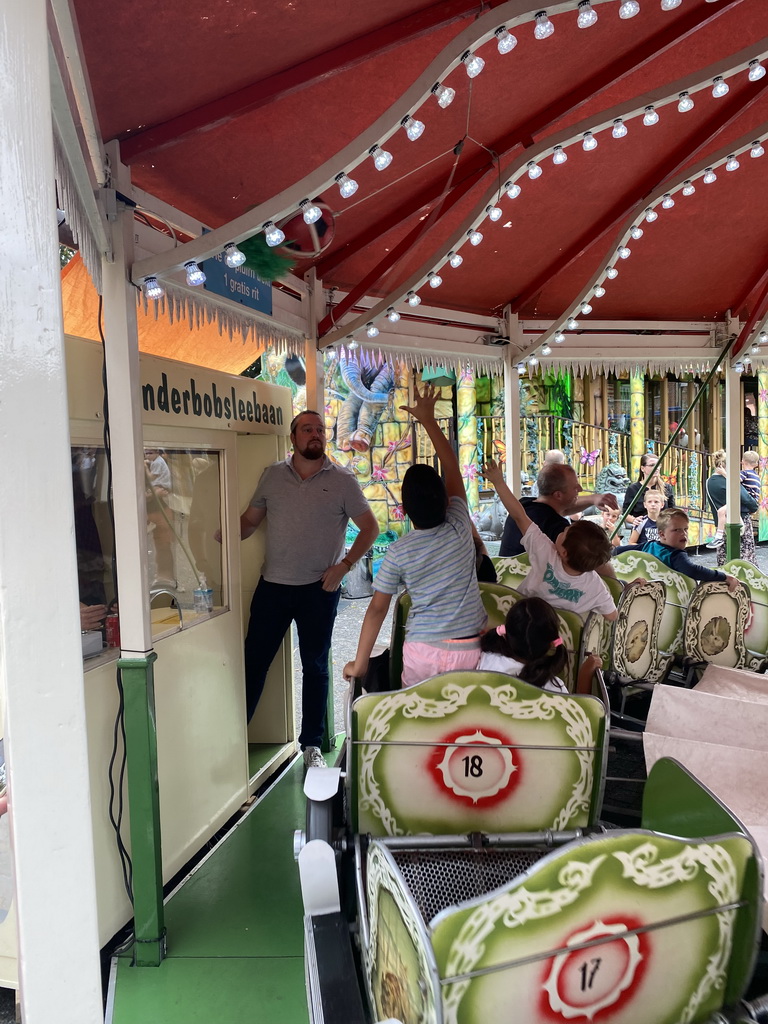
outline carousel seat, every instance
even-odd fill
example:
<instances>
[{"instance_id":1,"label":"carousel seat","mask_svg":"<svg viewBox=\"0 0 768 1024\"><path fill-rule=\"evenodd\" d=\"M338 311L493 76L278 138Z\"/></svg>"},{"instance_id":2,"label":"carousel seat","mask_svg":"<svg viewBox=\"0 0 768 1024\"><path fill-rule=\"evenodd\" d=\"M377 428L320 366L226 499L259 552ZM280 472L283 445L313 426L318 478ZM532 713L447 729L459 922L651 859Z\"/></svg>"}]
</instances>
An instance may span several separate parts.
<instances>
[{"instance_id":1,"label":"carousel seat","mask_svg":"<svg viewBox=\"0 0 768 1024\"><path fill-rule=\"evenodd\" d=\"M761 912L758 856L750 836L721 803L676 762L663 758L653 768L646 788L641 829L605 831L544 850L535 861L515 858L514 847L481 849L478 842L457 850L442 838L382 836L370 842L363 858L358 890L362 974L373 1020L469 1024L500 1020L610 1020L612 1024L647 1024L651 1022L702 1024L724 1009L737 1007L752 973ZM414 872L413 842L421 839L420 867Z\"/></svg>"},{"instance_id":2,"label":"carousel seat","mask_svg":"<svg viewBox=\"0 0 768 1024\"><path fill-rule=\"evenodd\" d=\"M673 570L651 554L640 551L625 551L613 558L612 563L619 579L627 584L639 579L661 582L665 589L665 603L658 633L657 642L659 648L674 655L682 655L684 651L683 628L686 608L696 585L694 580Z\"/></svg>"},{"instance_id":3,"label":"carousel seat","mask_svg":"<svg viewBox=\"0 0 768 1024\"><path fill-rule=\"evenodd\" d=\"M750 591L741 583L733 592L729 591L725 582L704 582L696 587L689 603L684 624L685 662L689 667L689 682L698 677L708 664L759 672L763 671L768 663L768 656L765 651L753 651L747 645L746 632L751 610Z\"/></svg>"},{"instance_id":4,"label":"carousel seat","mask_svg":"<svg viewBox=\"0 0 768 1024\"><path fill-rule=\"evenodd\" d=\"M640 719L632 719L624 713L628 698L650 689L666 678L672 663L672 655L659 647L659 632L665 608L665 593L663 584L659 581L645 580L632 582L626 586L619 602L617 619L614 624L610 664L606 676L609 688L618 698L618 720L640 723Z\"/></svg>"},{"instance_id":5,"label":"carousel seat","mask_svg":"<svg viewBox=\"0 0 768 1024\"><path fill-rule=\"evenodd\" d=\"M734 576L747 587L750 598L750 611L744 637L746 645L751 651L768 654L768 577L750 562L740 559L732 559L722 567L725 572Z\"/></svg>"}]
</instances>

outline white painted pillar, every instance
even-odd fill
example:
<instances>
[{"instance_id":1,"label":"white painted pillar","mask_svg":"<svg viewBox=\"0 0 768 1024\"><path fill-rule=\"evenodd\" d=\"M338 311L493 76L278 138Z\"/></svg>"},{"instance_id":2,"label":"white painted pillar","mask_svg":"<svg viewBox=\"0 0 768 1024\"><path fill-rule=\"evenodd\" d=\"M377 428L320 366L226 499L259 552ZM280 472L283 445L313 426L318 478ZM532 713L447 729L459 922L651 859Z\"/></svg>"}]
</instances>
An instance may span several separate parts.
<instances>
[{"instance_id":1,"label":"white painted pillar","mask_svg":"<svg viewBox=\"0 0 768 1024\"><path fill-rule=\"evenodd\" d=\"M730 362L725 360L725 383L726 415L725 446L727 461L726 492L727 524L737 524L741 523L740 510L740 447L743 413L743 406L741 390L741 375L733 370ZM728 557L739 557L739 549L737 544L735 554Z\"/></svg>"},{"instance_id":2,"label":"white painted pillar","mask_svg":"<svg viewBox=\"0 0 768 1024\"><path fill-rule=\"evenodd\" d=\"M113 226L114 262L103 262L103 312L113 474L113 497L116 521L115 547L119 593L120 632L123 657L146 653L152 649L149 601L148 556L140 378L135 288L129 281L129 268L133 260L133 213L118 202L118 220ZM107 148L112 176L111 184L125 195L131 194L128 168L120 163L118 143L110 143Z\"/></svg>"},{"instance_id":3,"label":"white painted pillar","mask_svg":"<svg viewBox=\"0 0 768 1024\"><path fill-rule=\"evenodd\" d=\"M505 439L507 456L506 473L507 484L516 496L520 497L521 489L522 454L520 436L521 415L519 383L519 375L513 357L512 346L507 346L505 350L504 367L505 432Z\"/></svg>"},{"instance_id":4,"label":"white painted pillar","mask_svg":"<svg viewBox=\"0 0 768 1024\"><path fill-rule=\"evenodd\" d=\"M511 344L504 347L505 440L507 456L506 475L507 484L516 496L520 497L522 484L521 415L519 375L517 369L518 353L522 351L524 340L518 316L510 313L508 306L505 311L507 331Z\"/></svg>"},{"instance_id":5,"label":"white painted pillar","mask_svg":"<svg viewBox=\"0 0 768 1024\"><path fill-rule=\"evenodd\" d=\"M309 334L305 343L306 397L307 408L315 410L323 417L325 404L323 350L318 351L316 339L318 326L324 314L325 304L323 287L313 267L305 276L307 287L306 299L309 327Z\"/></svg>"},{"instance_id":6,"label":"white painted pillar","mask_svg":"<svg viewBox=\"0 0 768 1024\"><path fill-rule=\"evenodd\" d=\"M5 752L8 763L22 1013L25 1024L94 1024L103 1021L76 565L55 202L45 0L4 3L0 36L0 302L0 510L0 682L6 694Z\"/></svg>"}]
</instances>

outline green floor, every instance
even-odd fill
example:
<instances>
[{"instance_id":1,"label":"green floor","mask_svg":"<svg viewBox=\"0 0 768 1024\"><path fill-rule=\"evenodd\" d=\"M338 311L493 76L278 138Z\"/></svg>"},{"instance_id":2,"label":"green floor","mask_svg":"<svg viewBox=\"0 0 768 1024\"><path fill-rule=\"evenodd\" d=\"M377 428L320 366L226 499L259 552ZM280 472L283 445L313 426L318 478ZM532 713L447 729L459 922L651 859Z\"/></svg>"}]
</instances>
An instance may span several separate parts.
<instances>
[{"instance_id":1,"label":"green floor","mask_svg":"<svg viewBox=\"0 0 768 1024\"><path fill-rule=\"evenodd\" d=\"M134 968L127 957L118 962L111 1024L246 1024L305 1024L308 1020L304 980L302 907L297 866L293 858L293 830L304 825L303 767L300 758L166 904L165 915L168 938L168 958L157 968Z\"/></svg>"}]
</instances>

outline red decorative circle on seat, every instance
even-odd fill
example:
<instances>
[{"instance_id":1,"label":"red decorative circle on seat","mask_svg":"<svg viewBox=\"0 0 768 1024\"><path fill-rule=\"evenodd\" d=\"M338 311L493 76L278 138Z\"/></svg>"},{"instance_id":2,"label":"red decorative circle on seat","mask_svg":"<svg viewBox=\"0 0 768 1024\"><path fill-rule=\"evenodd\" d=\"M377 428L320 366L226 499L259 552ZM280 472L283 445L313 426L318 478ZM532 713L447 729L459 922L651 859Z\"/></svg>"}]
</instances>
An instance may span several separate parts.
<instances>
[{"instance_id":1,"label":"red decorative circle on seat","mask_svg":"<svg viewBox=\"0 0 768 1024\"><path fill-rule=\"evenodd\" d=\"M518 750L509 749L515 743L512 739L481 727L476 729L467 728L439 739L442 745L433 753L432 766L437 782L443 790L462 801L476 805L481 801L486 805L506 799L521 781L522 765Z\"/></svg>"}]
</instances>

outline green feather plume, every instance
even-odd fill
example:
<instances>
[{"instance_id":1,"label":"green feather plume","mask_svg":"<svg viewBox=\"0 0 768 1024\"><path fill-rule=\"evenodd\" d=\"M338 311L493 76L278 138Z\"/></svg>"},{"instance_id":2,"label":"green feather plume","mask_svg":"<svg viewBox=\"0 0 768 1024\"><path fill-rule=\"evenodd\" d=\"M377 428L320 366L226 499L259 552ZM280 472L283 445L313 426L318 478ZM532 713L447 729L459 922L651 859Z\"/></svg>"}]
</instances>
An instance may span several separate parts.
<instances>
[{"instance_id":1,"label":"green feather plume","mask_svg":"<svg viewBox=\"0 0 768 1024\"><path fill-rule=\"evenodd\" d=\"M280 279L292 270L296 266L296 261L280 253L274 248L268 246L263 233L259 233L239 243L238 247L246 255L246 261L244 265L252 270L260 280L268 283Z\"/></svg>"}]
</instances>

